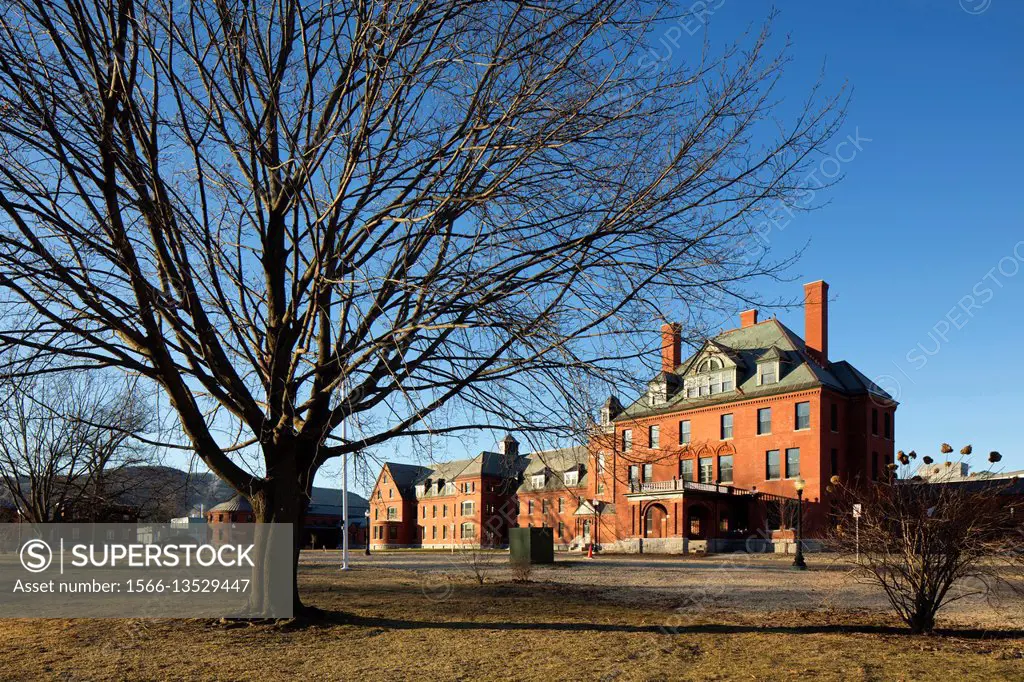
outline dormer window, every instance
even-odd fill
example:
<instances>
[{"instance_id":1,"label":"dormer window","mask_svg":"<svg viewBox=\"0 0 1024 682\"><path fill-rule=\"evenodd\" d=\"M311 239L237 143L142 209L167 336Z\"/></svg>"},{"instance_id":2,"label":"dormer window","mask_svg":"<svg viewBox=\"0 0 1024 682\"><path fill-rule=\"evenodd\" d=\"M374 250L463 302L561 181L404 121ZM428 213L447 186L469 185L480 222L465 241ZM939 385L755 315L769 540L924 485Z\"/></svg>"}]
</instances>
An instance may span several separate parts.
<instances>
[{"instance_id":1,"label":"dormer window","mask_svg":"<svg viewBox=\"0 0 1024 682\"><path fill-rule=\"evenodd\" d=\"M778 383L779 365L778 361L769 361L758 364L758 385L768 385Z\"/></svg>"},{"instance_id":2,"label":"dormer window","mask_svg":"<svg viewBox=\"0 0 1024 682\"><path fill-rule=\"evenodd\" d=\"M713 356L705 358L698 363L693 373L685 379L684 388L686 397L690 398L711 396L726 392L732 392L735 388L735 381L736 369L732 366L727 367L720 357Z\"/></svg>"},{"instance_id":3,"label":"dormer window","mask_svg":"<svg viewBox=\"0 0 1024 682\"><path fill-rule=\"evenodd\" d=\"M546 477L543 472L538 474L534 474L532 477L532 486L535 488L544 488L546 481Z\"/></svg>"},{"instance_id":4,"label":"dormer window","mask_svg":"<svg viewBox=\"0 0 1024 682\"><path fill-rule=\"evenodd\" d=\"M438 479L437 484L437 493L440 494L443 492L445 483L444 479Z\"/></svg>"},{"instance_id":5,"label":"dormer window","mask_svg":"<svg viewBox=\"0 0 1024 682\"><path fill-rule=\"evenodd\" d=\"M418 484L416 487L416 493L417 497L423 497L426 493L426 484Z\"/></svg>"},{"instance_id":6,"label":"dormer window","mask_svg":"<svg viewBox=\"0 0 1024 682\"><path fill-rule=\"evenodd\" d=\"M578 485L579 481L579 474L578 470L572 470L564 473L563 478L566 486L574 486Z\"/></svg>"}]
</instances>

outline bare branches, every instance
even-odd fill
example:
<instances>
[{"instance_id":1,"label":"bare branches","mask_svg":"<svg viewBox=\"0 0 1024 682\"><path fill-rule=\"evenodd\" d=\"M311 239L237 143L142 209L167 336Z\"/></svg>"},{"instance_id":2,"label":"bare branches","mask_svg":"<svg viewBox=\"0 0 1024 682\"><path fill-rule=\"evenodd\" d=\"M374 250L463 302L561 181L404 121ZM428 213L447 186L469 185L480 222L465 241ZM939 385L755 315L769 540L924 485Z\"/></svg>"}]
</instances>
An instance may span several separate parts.
<instances>
[{"instance_id":1,"label":"bare branches","mask_svg":"<svg viewBox=\"0 0 1024 682\"><path fill-rule=\"evenodd\" d=\"M843 120L840 100L814 95L787 127L777 126L775 87L786 57L769 53L769 30L696 65L643 63L667 3L608 0L530 4L505 2L322 2L226 3L134 0L56 4L17 0L0 20L0 142L7 161L0 170L1 343L29 354L61 353L70 363L128 368L161 384L200 457L236 488L254 496L267 484L233 459L240 442L258 443L268 476L281 456L293 457L305 481L328 456L372 447L409 434L450 432L478 426L526 426L556 433L592 406L588 390L601 381L623 381L622 360L646 353L635 337L655 317L671 313L695 321L737 296L749 299L749 284L786 264L744 257L756 217L772 203L792 198L808 165ZM354 425L349 439L324 447L345 418ZM209 415L213 404L233 428L215 428Z\"/></svg>"},{"instance_id":2,"label":"bare branches","mask_svg":"<svg viewBox=\"0 0 1024 682\"><path fill-rule=\"evenodd\" d=\"M0 480L22 518L32 522L60 521L75 508L84 504L95 509L113 505L126 493L120 473L130 468L156 462L156 451L139 443L135 438L152 429L154 422L149 405L135 383L117 385L97 375L64 373L4 381L0 409Z\"/></svg>"}]
</instances>

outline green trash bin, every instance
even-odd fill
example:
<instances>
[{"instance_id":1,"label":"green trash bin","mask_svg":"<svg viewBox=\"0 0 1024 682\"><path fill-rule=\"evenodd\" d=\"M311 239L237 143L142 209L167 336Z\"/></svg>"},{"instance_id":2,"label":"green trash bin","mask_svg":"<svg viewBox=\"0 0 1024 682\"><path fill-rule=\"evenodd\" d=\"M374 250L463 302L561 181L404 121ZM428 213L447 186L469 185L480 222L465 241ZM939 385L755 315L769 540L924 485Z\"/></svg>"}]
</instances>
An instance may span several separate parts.
<instances>
[{"instance_id":1,"label":"green trash bin","mask_svg":"<svg viewBox=\"0 0 1024 682\"><path fill-rule=\"evenodd\" d=\"M509 538L510 560L513 564L549 564L554 563L553 529L548 528L511 528Z\"/></svg>"}]
</instances>

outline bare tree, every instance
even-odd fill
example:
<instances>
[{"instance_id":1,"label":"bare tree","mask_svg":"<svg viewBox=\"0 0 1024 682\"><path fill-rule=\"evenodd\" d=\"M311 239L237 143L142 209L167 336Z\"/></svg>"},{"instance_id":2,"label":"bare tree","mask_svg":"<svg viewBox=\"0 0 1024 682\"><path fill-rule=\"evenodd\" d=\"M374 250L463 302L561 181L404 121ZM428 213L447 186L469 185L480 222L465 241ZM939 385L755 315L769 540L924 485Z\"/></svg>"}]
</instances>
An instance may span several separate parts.
<instances>
[{"instance_id":1,"label":"bare tree","mask_svg":"<svg viewBox=\"0 0 1024 682\"><path fill-rule=\"evenodd\" d=\"M842 102L816 91L784 126L776 104L785 55L768 51L769 29L692 61L649 62L659 27L672 20L673 2L625 0L519 2L460 0L406 2L352 1L77 0L67 3L12 0L0 18L0 214L0 289L7 294L0 343L86 365L114 366L151 378L165 391L193 448L211 470L250 499L259 521L299 523L316 473L327 459L404 438L495 427L563 433L590 404L589 383L615 378L624 358L650 353L635 333L671 311L701 333L702 313L734 306L756 278L776 275L786 263L760 257L759 217L806 194L801 181L842 120Z\"/></svg>"},{"instance_id":2,"label":"bare tree","mask_svg":"<svg viewBox=\"0 0 1024 682\"><path fill-rule=\"evenodd\" d=\"M89 375L64 373L43 375L4 382L0 394L0 480L23 520L38 523L66 520L73 514L80 521L84 509L101 518L104 510L122 504L135 479L127 473L130 467L155 462L155 451L135 440L153 423L148 407L134 384L116 383Z\"/></svg>"},{"instance_id":3,"label":"bare tree","mask_svg":"<svg viewBox=\"0 0 1024 682\"><path fill-rule=\"evenodd\" d=\"M1014 506L1020 507L1020 497L1009 494L1016 481L985 476L955 481L929 482L918 476L902 480L897 474L899 467L893 463L882 480L842 482L834 476L831 485L838 509L849 510L853 504L860 504L860 519L837 518L829 533L828 541L858 579L882 589L893 609L915 634L933 631L937 613L948 604L967 597L984 597L994 601L1005 591L1024 595L1024 536L1019 513L1014 514ZM899 458L906 469L912 458L900 452Z\"/></svg>"}]
</instances>

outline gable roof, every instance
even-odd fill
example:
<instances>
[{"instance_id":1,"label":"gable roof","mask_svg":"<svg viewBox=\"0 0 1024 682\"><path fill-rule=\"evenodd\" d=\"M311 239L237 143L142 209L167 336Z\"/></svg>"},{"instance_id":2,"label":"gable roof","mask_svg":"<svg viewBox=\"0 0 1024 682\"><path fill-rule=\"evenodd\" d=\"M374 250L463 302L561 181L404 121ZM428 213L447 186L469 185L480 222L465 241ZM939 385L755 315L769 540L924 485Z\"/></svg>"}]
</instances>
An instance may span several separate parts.
<instances>
[{"instance_id":1,"label":"gable roof","mask_svg":"<svg viewBox=\"0 0 1024 682\"><path fill-rule=\"evenodd\" d=\"M497 452L483 451L475 457L436 463L426 466L412 465L385 461L384 466L390 471L402 497L415 496L415 487L430 481L431 485L418 498L426 498L445 495L444 491L438 491L436 485L437 481L453 482L460 478L493 477L503 479L518 479L527 463L526 457L510 457Z\"/></svg>"},{"instance_id":2,"label":"gable roof","mask_svg":"<svg viewBox=\"0 0 1024 682\"><path fill-rule=\"evenodd\" d=\"M696 360L708 350L720 351L737 363L737 378L735 391L688 398L683 390L679 390L666 401L655 406L649 403L649 394L642 395L618 416L615 421L634 419L644 416L731 402L738 400L824 387L848 395L870 394L884 400L896 402L890 395L846 361L830 362L828 369L816 363L807 352L805 341L774 317L754 325L728 330L707 341L675 371L681 378L688 373ZM777 383L761 386L757 383L756 362L763 357L780 360L782 372Z\"/></svg>"},{"instance_id":3,"label":"gable roof","mask_svg":"<svg viewBox=\"0 0 1024 682\"><path fill-rule=\"evenodd\" d=\"M533 492L557 490L574 490L587 487L589 450L583 446L572 447L534 452L525 456L528 462L523 473L524 478L522 483L519 487L519 492ZM551 471L553 475L547 477L543 487L537 488L532 485L532 476L543 472L547 469ZM576 486L566 486L562 474L574 470L580 470L580 475Z\"/></svg>"}]
</instances>

